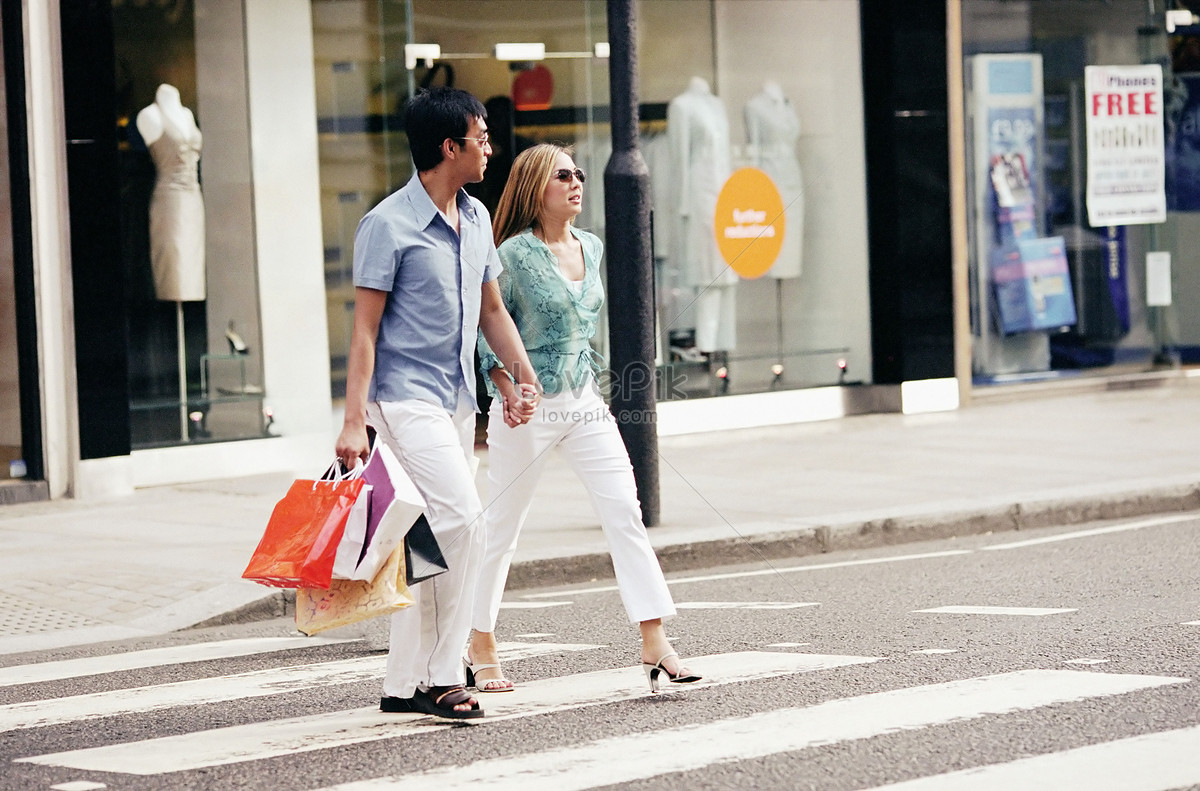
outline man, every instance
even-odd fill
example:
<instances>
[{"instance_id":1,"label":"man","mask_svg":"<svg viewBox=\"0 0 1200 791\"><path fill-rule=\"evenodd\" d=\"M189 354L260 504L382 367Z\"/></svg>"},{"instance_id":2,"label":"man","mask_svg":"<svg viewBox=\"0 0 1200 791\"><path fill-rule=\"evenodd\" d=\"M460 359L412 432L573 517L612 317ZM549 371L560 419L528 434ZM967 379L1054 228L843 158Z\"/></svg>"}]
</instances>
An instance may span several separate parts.
<instances>
[{"instance_id":1,"label":"man","mask_svg":"<svg viewBox=\"0 0 1200 791\"><path fill-rule=\"evenodd\" d=\"M528 421L538 400L536 376L495 282L501 270L486 208L463 190L464 184L482 181L490 153L484 106L465 91L437 88L419 93L408 103L404 121L417 174L401 189L384 199L359 222L354 247L355 310L348 369L344 426L335 446L338 458L348 465L368 456L368 422L389 445L426 500L426 515L450 570L412 587L415 603L393 615L381 710L419 712L460 720L484 715L476 700L463 689L462 653L469 633L470 609L477 563L482 550L481 505L474 485L473 456L476 403L473 353L479 329L520 386L521 398L504 406L512 425Z\"/></svg>"}]
</instances>

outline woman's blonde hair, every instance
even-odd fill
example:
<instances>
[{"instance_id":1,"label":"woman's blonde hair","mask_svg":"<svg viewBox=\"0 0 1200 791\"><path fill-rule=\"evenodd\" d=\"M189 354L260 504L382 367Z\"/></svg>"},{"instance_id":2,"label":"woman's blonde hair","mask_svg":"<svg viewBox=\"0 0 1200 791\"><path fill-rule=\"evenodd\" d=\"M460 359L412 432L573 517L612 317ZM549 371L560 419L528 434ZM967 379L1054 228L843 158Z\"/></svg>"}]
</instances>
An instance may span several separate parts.
<instances>
[{"instance_id":1,"label":"woman's blonde hair","mask_svg":"<svg viewBox=\"0 0 1200 791\"><path fill-rule=\"evenodd\" d=\"M559 154L572 155L572 148L542 142L520 153L514 161L502 195L498 203L493 221L493 233L496 246L535 225L544 208L544 191L554 169L555 162Z\"/></svg>"}]
</instances>

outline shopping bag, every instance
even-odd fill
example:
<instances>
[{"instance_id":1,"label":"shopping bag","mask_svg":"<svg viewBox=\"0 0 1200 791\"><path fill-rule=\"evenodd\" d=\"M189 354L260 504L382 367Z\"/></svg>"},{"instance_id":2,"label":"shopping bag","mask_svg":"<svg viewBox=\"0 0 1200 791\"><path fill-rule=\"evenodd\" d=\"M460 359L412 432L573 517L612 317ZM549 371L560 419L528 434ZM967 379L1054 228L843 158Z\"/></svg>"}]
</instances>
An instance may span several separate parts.
<instances>
[{"instance_id":1,"label":"shopping bag","mask_svg":"<svg viewBox=\"0 0 1200 791\"><path fill-rule=\"evenodd\" d=\"M385 442L377 439L361 475L370 489L364 541L356 569L349 579L372 580L396 548L400 546L406 533L425 509L424 499Z\"/></svg>"},{"instance_id":2,"label":"shopping bag","mask_svg":"<svg viewBox=\"0 0 1200 791\"><path fill-rule=\"evenodd\" d=\"M341 480L331 468L321 480L295 480L284 497L276 504L262 538L242 576L264 585L276 587L304 587L327 588L331 580L336 554L351 512L365 485L361 478Z\"/></svg>"},{"instance_id":3,"label":"shopping bag","mask_svg":"<svg viewBox=\"0 0 1200 791\"><path fill-rule=\"evenodd\" d=\"M337 547L332 574L332 579L373 579L374 573L367 577L356 576L358 564L364 550L369 513L372 487L364 481L364 485L348 516L343 535ZM361 463L350 474L351 479L360 476L363 469ZM387 560L385 555L380 564Z\"/></svg>"},{"instance_id":4,"label":"shopping bag","mask_svg":"<svg viewBox=\"0 0 1200 791\"><path fill-rule=\"evenodd\" d=\"M333 579L328 589L299 588L296 593L295 621L298 630L309 635L326 630L391 613L415 603L405 583L404 551L398 546L372 581L343 580Z\"/></svg>"},{"instance_id":5,"label":"shopping bag","mask_svg":"<svg viewBox=\"0 0 1200 791\"><path fill-rule=\"evenodd\" d=\"M411 586L445 572L448 568L439 545L424 514L421 514L404 537L406 583Z\"/></svg>"}]
</instances>

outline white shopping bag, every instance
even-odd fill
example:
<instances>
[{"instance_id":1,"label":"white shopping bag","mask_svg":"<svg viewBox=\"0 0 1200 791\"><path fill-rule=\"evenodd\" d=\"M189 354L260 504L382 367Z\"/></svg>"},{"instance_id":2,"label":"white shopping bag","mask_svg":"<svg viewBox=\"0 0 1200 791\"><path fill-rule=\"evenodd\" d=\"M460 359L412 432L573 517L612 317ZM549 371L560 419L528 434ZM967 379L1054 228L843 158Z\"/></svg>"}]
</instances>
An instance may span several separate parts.
<instances>
[{"instance_id":1,"label":"white shopping bag","mask_svg":"<svg viewBox=\"0 0 1200 791\"><path fill-rule=\"evenodd\" d=\"M368 518L371 486L365 484L351 509L342 538L338 546L333 565L332 579L357 579L355 575L365 540Z\"/></svg>"},{"instance_id":2,"label":"white shopping bag","mask_svg":"<svg viewBox=\"0 0 1200 791\"><path fill-rule=\"evenodd\" d=\"M370 489L370 506L366 521L364 542L365 548L350 579L370 581L374 579L395 549L400 546L409 529L425 509L425 501L390 449L382 439L377 438L361 476Z\"/></svg>"}]
</instances>

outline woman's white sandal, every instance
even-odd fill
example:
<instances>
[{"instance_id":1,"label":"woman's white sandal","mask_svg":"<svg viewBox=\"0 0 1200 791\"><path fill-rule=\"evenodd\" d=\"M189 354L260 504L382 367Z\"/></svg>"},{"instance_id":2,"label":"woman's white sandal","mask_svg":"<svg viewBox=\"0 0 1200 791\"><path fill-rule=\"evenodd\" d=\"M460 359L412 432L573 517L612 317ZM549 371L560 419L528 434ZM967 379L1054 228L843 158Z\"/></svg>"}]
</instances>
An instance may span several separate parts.
<instances>
[{"instance_id":1,"label":"woman's white sandal","mask_svg":"<svg viewBox=\"0 0 1200 791\"><path fill-rule=\"evenodd\" d=\"M477 682L476 673L483 670L492 669L499 670L500 666L498 663L488 663L472 664L469 658L464 657L464 664L466 675L466 686L475 687L478 692L485 693L491 693L510 692L514 690L514 686L512 682L502 676L494 679L482 679Z\"/></svg>"}]
</instances>

